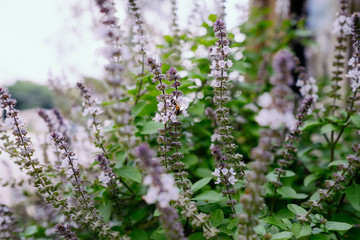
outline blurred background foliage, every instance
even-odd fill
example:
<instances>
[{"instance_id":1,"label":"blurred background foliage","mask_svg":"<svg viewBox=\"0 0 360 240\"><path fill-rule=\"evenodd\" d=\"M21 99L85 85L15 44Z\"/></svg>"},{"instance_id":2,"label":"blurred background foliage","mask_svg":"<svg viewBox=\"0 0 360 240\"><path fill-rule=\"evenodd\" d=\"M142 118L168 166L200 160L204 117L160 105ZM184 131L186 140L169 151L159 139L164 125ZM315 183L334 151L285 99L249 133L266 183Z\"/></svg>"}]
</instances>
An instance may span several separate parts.
<instances>
[{"instance_id":1,"label":"blurred background foliage","mask_svg":"<svg viewBox=\"0 0 360 240\"><path fill-rule=\"evenodd\" d=\"M47 85L42 85L38 84L28 81L17 81L14 85L8 86L9 91L13 97L17 100L17 106L19 110L22 110L36 108L41 108L50 109L54 107L54 98L53 94L49 89Z\"/></svg>"}]
</instances>

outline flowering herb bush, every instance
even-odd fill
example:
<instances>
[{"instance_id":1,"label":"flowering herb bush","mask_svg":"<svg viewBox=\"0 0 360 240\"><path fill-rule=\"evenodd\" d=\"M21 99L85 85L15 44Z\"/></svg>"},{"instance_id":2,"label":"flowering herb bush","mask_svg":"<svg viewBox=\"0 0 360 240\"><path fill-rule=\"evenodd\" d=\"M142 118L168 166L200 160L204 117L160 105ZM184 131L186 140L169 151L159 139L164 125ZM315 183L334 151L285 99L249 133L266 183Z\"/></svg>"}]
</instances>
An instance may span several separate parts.
<instances>
[{"instance_id":1,"label":"flowering herb bush","mask_svg":"<svg viewBox=\"0 0 360 240\"><path fill-rule=\"evenodd\" d=\"M33 185L32 189L24 192L24 204L11 206L0 205L0 239L100 239L169 240L234 239L244 240L267 239L279 240L294 239L327 240L334 239L360 239L360 147L358 143L360 124L359 100L360 76L360 13L349 13L350 0L340 0L338 15L333 25L336 42L331 80L316 81L322 76L310 76L306 66L291 47L291 41L305 41L303 23L289 20L290 1L278 0L275 11L278 17L275 22L264 18L268 10L254 8L249 14L248 20L237 27L246 38L242 41L236 41L236 36L227 30L224 18L226 12L225 1L219 1L219 19L213 13L198 26L194 22L198 17L200 5L196 3L190 19L191 28L182 31L178 25L176 0L171 1L171 34L156 48L138 2L134 0L128 0L129 26L119 23L116 6L112 0L95 0L96 5L101 15L101 34L105 44L104 55L108 62L104 81L79 81L74 89L52 84L55 93L73 102L73 109L64 108L38 111L39 116L48 126L48 135L42 149L36 149L16 106L16 101L4 86L0 88L1 107L7 114L0 128L1 150L29 177L25 179ZM75 129L82 129L86 136L87 151ZM36 214L25 214L24 205L35 206ZM24 181L9 181L2 184L19 188ZM132 57L123 58L123 46L129 46ZM127 27L131 30L130 41L122 31ZM91 160L86 162L80 160L84 151ZM183 57L183 51L192 52L191 57ZM352 56L347 60L346 50L351 50ZM202 35L196 34L200 28L206 32Z\"/></svg>"}]
</instances>

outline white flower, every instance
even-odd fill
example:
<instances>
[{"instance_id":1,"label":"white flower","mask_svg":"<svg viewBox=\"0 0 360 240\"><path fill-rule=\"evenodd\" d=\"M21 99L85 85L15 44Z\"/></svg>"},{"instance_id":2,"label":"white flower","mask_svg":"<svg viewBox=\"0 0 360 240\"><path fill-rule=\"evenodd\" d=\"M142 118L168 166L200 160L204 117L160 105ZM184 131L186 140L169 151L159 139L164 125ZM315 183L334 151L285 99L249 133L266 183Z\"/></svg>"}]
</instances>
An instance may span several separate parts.
<instances>
[{"instance_id":1,"label":"white flower","mask_svg":"<svg viewBox=\"0 0 360 240\"><path fill-rule=\"evenodd\" d=\"M152 177L149 175L148 175L144 177L143 181L145 185L150 186L152 183Z\"/></svg>"},{"instance_id":2,"label":"white flower","mask_svg":"<svg viewBox=\"0 0 360 240\"><path fill-rule=\"evenodd\" d=\"M271 94L267 92L263 94L259 97L259 106L260 106L264 108L265 108L271 105L273 101L273 99L271 95L269 95Z\"/></svg>"},{"instance_id":3,"label":"white flower","mask_svg":"<svg viewBox=\"0 0 360 240\"><path fill-rule=\"evenodd\" d=\"M164 106L164 102L160 102L157 104L158 108L159 111L163 110Z\"/></svg>"},{"instance_id":4,"label":"white flower","mask_svg":"<svg viewBox=\"0 0 360 240\"><path fill-rule=\"evenodd\" d=\"M211 174L216 177L220 177L220 172L219 168L215 168L214 172Z\"/></svg>"},{"instance_id":5,"label":"white flower","mask_svg":"<svg viewBox=\"0 0 360 240\"><path fill-rule=\"evenodd\" d=\"M83 116L91 115L95 114L99 115L104 112L98 107L88 107L84 109Z\"/></svg>"},{"instance_id":6,"label":"white flower","mask_svg":"<svg viewBox=\"0 0 360 240\"><path fill-rule=\"evenodd\" d=\"M102 172L100 176L99 177L99 181L100 181L105 184L109 183L111 179L108 175L103 172Z\"/></svg>"},{"instance_id":7,"label":"white flower","mask_svg":"<svg viewBox=\"0 0 360 240\"><path fill-rule=\"evenodd\" d=\"M217 62L216 61L212 61L212 65L209 67L212 69L216 69L217 67Z\"/></svg>"},{"instance_id":8,"label":"white flower","mask_svg":"<svg viewBox=\"0 0 360 240\"><path fill-rule=\"evenodd\" d=\"M343 16L345 15L341 15L337 17L333 24L333 29L332 33L338 35L338 36L342 34L342 32L346 35L350 35L351 33L351 18L349 17Z\"/></svg>"},{"instance_id":9,"label":"white flower","mask_svg":"<svg viewBox=\"0 0 360 240\"><path fill-rule=\"evenodd\" d=\"M219 78L221 75L221 71L220 71L213 69L211 72L211 76L213 76L215 78Z\"/></svg>"},{"instance_id":10,"label":"white flower","mask_svg":"<svg viewBox=\"0 0 360 240\"><path fill-rule=\"evenodd\" d=\"M188 109L190 103L190 99L186 97L179 97L178 100L178 102L180 106L179 106L181 111Z\"/></svg>"},{"instance_id":11,"label":"white flower","mask_svg":"<svg viewBox=\"0 0 360 240\"><path fill-rule=\"evenodd\" d=\"M254 119L257 121L260 126L268 126L272 129L277 129L284 125L288 127L288 128L292 127L295 123L296 121L294 115L290 112L282 113L275 109L262 109L259 113L257 117Z\"/></svg>"},{"instance_id":12,"label":"white flower","mask_svg":"<svg viewBox=\"0 0 360 240\"><path fill-rule=\"evenodd\" d=\"M231 167L229 172L230 172L231 175L236 175L236 173L232 167Z\"/></svg>"},{"instance_id":13,"label":"white flower","mask_svg":"<svg viewBox=\"0 0 360 240\"><path fill-rule=\"evenodd\" d=\"M284 116L284 122L287 127L290 128L294 125L295 125L296 121L296 120L292 112L286 112Z\"/></svg>"},{"instance_id":14,"label":"white flower","mask_svg":"<svg viewBox=\"0 0 360 240\"><path fill-rule=\"evenodd\" d=\"M220 171L224 174L222 175L228 175L226 174L230 171L226 168L224 168Z\"/></svg>"},{"instance_id":15,"label":"white flower","mask_svg":"<svg viewBox=\"0 0 360 240\"><path fill-rule=\"evenodd\" d=\"M233 66L233 64L231 60L227 60L226 63L227 67L229 68Z\"/></svg>"},{"instance_id":16,"label":"white flower","mask_svg":"<svg viewBox=\"0 0 360 240\"><path fill-rule=\"evenodd\" d=\"M169 120L169 117L164 115L164 117L163 115L160 122L164 124Z\"/></svg>"},{"instance_id":17,"label":"white flower","mask_svg":"<svg viewBox=\"0 0 360 240\"><path fill-rule=\"evenodd\" d=\"M171 115L170 120L173 122L177 122L178 120L176 115Z\"/></svg>"},{"instance_id":18,"label":"white flower","mask_svg":"<svg viewBox=\"0 0 360 240\"><path fill-rule=\"evenodd\" d=\"M211 137L211 142L214 142L218 140L219 141L221 141L221 135L216 133L214 133Z\"/></svg>"},{"instance_id":19,"label":"white flower","mask_svg":"<svg viewBox=\"0 0 360 240\"><path fill-rule=\"evenodd\" d=\"M220 177L218 178L217 179L215 183L216 184L220 184L221 182L221 178Z\"/></svg>"},{"instance_id":20,"label":"white flower","mask_svg":"<svg viewBox=\"0 0 360 240\"><path fill-rule=\"evenodd\" d=\"M160 189L158 187L154 186L150 186L150 188L149 188L147 193L143 198L148 204L152 204L156 202L157 198L158 198L159 192Z\"/></svg>"},{"instance_id":21,"label":"white flower","mask_svg":"<svg viewBox=\"0 0 360 240\"><path fill-rule=\"evenodd\" d=\"M305 85L303 84L305 84L303 80L299 79L298 79L296 83L297 88L298 87L301 87Z\"/></svg>"},{"instance_id":22,"label":"white flower","mask_svg":"<svg viewBox=\"0 0 360 240\"><path fill-rule=\"evenodd\" d=\"M68 178L71 178L74 173L72 170L71 166L70 169L69 167L66 171L66 174Z\"/></svg>"},{"instance_id":23,"label":"white flower","mask_svg":"<svg viewBox=\"0 0 360 240\"><path fill-rule=\"evenodd\" d=\"M353 82L351 85L352 91L354 92L360 87L360 83L358 82Z\"/></svg>"},{"instance_id":24,"label":"white flower","mask_svg":"<svg viewBox=\"0 0 360 240\"><path fill-rule=\"evenodd\" d=\"M355 58L353 57L351 57L348 62L348 65L353 66L355 63Z\"/></svg>"},{"instance_id":25,"label":"white flower","mask_svg":"<svg viewBox=\"0 0 360 240\"><path fill-rule=\"evenodd\" d=\"M230 184L234 185L234 184L238 181L233 175L229 177L228 180Z\"/></svg>"},{"instance_id":26,"label":"white flower","mask_svg":"<svg viewBox=\"0 0 360 240\"><path fill-rule=\"evenodd\" d=\"M161 115L158 113L156 113L155 118L154 116L153 121L158 122L162 121L161 120Z\"/></svg>"},{"instance_id":27,"label":"white flower","mask_svg":"<svg viewBox=\"0 0 360 240\"><path fill-rule=\"evenodd\" d=\"M227 55L230 53L230 49L229 46L224 46L223 48L223 52L226 56Z\"/></svg>"},{"instance_id":28,"label":"white flower","mask_svg":"<svg viewBox=\"0 0 360 240\"><path fill-rule=\"evenodd\" d=\"M150 186L147 193L143 198L148 204L152 204L158 202L159 206L163 208L169 206L169 202L172 200L177 200L179 196L178 191L178 190L174 185L174 180L170 175L166 174L162 174L161 176L160 174L161 187L159 186L154 185L153 181L152 176L149 175L144 178L144 184Z\"/></svg>"},{"instance_id":29,"label":"white flower","mask_svg":"<svg viewBox=\"0 0 360 240\"><path fill-rule=\"evenodd\" d=\"M218 63L218 64L220 68L224 68L226 63L225 62L224 60L220 60Z\"/></svg>"},{"instance_id":30,"label":"white flower","mask_svg":"<svg viewBox=\"0 0 360 240\"><path fill-rule=\"evenodd\" d=\"M360 77L360 71L356 69L351 69L353 70L349 70L346 76L346 77L355 79L359 79Z\"/></svg>"},{"instance_id":31,"label":"white flower","mask_svg":"<svg viewBox=\"0 0 360 240\"><path fill-rule=\"evenodd\" d=\"M214 56L217 55L218 47L213 47L211 53L210 54Z\"/></svg>"},{"instance_id":32,"label":"white flower","mask_svg":"<svg viewBox=\"0 0 360 240\"><path fill-rule=\"evenodd\" d=\"M221 82L216 80L212 80L210 86L214 88L220 87L221 86Z\"/></svg>"},{"instance_id":33,"label":"white flower","mask_svg":"<svg viewBox=\"0 0 360 240\"><path fill-rule=\"evenodd\" d=\"M303 97L308 97L312 96L315 103L318 99L318 95L317 94L318 90L318 86L316 84L316 79L312 77L308 77L310 78L306 81L299 79L297 81L296 86L300 87L300 92Z\"/></svg>"}]
</instances>

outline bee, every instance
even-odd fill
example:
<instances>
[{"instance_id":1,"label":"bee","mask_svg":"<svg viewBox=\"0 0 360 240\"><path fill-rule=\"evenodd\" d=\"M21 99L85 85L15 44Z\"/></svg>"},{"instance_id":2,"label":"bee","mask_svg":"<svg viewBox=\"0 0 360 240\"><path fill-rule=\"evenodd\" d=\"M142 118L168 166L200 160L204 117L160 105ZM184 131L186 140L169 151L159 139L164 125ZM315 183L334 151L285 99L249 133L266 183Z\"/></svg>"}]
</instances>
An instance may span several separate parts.
<instances>
[{"instance_id":1,"label":"bee","mask_svg":"<svg viewBox=\"0 0 360 240\"><path fill-rule=\"evenodd\" d=\"M176 117L177 116L181 115L181 113L180 104L178 100L174 99L173 100L172 99L173 103L175 106L174 107Z\"/></svg>"}]
</instances>

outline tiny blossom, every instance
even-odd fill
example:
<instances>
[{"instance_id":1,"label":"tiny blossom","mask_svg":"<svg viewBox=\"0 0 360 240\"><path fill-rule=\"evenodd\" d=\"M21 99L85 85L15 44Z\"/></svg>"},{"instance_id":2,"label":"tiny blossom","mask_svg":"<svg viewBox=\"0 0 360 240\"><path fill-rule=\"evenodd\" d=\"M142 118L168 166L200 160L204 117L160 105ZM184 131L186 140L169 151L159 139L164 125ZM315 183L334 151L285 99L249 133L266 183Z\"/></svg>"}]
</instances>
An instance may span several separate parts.
<instances>
[{"instance_id":1,"label":"tiny blossom","mask_svg":"<svg viewBox=\"0 0 360 240\"><path fill-rule=\"evenodd\" d=\"M212 174L213 176L220 177L220 169L219 168L215 168L214 172Z\"/></svg>"},{"instance_id":2,"label":"tiny blossom","mask_svg":"<svg viewBox=\"0 0 360 240\"><path fill-rule=\"evenodd\" d=\"M303 80L299 78L296 83L296 86L300 88L300 94L304 97L309 97L311 96L314 100L315 103L318 99L318 94L317 96L318 91L318 87L317 87L315 78L311 77L306 80Z\"/></svg>"},{"instance_id":3,"label":"tiny blossom","mask_svg":"<svg viewBox=\"0 0 360 240\"><path fill-rule=\"evenodd\" d=\"M111 179L106 173L102 172L99 177L99 180L104 183L106 184L110 182Z\"/></svg>"},{"instance_id":4,"label":"tiny blossom","mask_svg":"<svg viewBox=\"0 0 360 240\"><path fill-rule=\"evenodd\" d=\"M251 158L255 160L249 163L250 170L246 174L246 178L247 182L245 186L245 192L240 198L240 202L242 206L243 211L238 215L239 223L238 227L239 231L239 239L251 239L253 240L258 239L255 228L259 223L258 216L260 210L264 208L264 201L263 197L261 197L264 191L263 187L266 182L266 177L268 166L272 160L272 153L270 152L272 145L272 143L277 137L276 131L270 129L260 132L260 137L258 146L251 151Z\"/></svg>"},{"instance_id":5,"label":"tiny blossom","mask_svg":"<svg viewBox=\"0 0 360 240\"><path fill-rule=\"evenodd\" d=\"M128 89L126 89L123 78L123 71L124 69L121 63L124 58L122 55L122 48L120 40L121 33L120 26L116 13L115 4L113 0L95 0L102 16L102 23L100 27L105 34L102 34L106 44L105 51L105 56L108 60L108 64L105 66L106 74L105 80L109 87L109 97L112 103L107 108L107 114L111 115L114 122L116 133L118 137L118 142L122 149L127 152L130 158L133 158L132 150L137 144L138 140L134 133L136 128L130 123L134 120L131 117L131 106L128 101L123 101L128 97L127 93ZM88 123L92 125L91 127L96 129L95 131L97 135L96 138L102 139L99 123L98 125L94 117L94 120ZM93 106L99 105L99 102L97 102L92 99L94 101ZM99 147L102 143L98 141L95 142ZM101 112L96 112L98 116Z\"/></svg>"},{"instance_id":6,"label":"tiny blossom","mask_svg":"<svg viewBox=\"0 0 360 240\"><path fill-rule=\"evenodd\" d=\"M90 200L90 197L84 185L84 182L80 175L80 170L78 164L78 160L75 156L75 153L68 150L68 145L66 141L64 136L57 132L52 132L50 136L54 143L61 151L61 157L63 160L63 167L65 167L66 174L68 179L73 187L75 197L81 207L81 211L78 213L80 218L87 218L86 222L90 224L91 229L97 231L99 236L103 236L109 239L118 239L118 233L110 231L108 224L103 221L94 205Z\"/></svg>"},{"instance_id":7,"label":"tiny blossom","mask_svg":"<svg viewBox=\"0 0 360 240\"><path fill-rule=\"evenodd\" d=\"M233 185L238 181L234 176L230 176L228 179L229 183L232 185Z\"/></svg>"},{"instance_id":8,"label":"tiny blossom","mask_svg":"<svg viewBox=\"0 0 360 240\"><path fill-rule=\"evenodd\" d=\"M4 204L0 204L0 239L4 239L20 240L19 233L20 232L16 225L16 221L11 210L5 205Z\"/></svg>"},{"instance_id":9,"label":"tiny blossom","mask_svg":"<svg viewBox=\"0 0 360 240\"><path fill-rule=\"evenodd\" d=\"M214 24L213 29L217 40L215 46L209 48L209 52L212 63L210 67L211 71L209 75L214 78L210 84L213 88L214 94L213 101L216 106L215 114L217 127L214 132L211 138L212 143L210 148L211 152L215 159L216 167L213 175L217 178L215 184L223 183L227 189L224 193L229 199L228 203L232 208L235 214L234 206L237 201L230 197L235 193L235 189L229 189L229 186L234 185L237 180L242 178L244 174L243 170L245 165L242 161L242 156L235 153L237 147L234 143L234 138L232 134L232 128L231 121L229 117L229 109L225 105L230 99L230 94L228 82L229 78L227 71L233 64L229 57L231 51L229 47L229 41L226 37L226 26L222 20L218 19ZM235 173L236 177L229 179L233 175L229 174L229 169L232 168Z\"/></svg>"},{"instance_id":10,"label":"tiny blossom","mask_svg":"<svg viewBox=\"0 0 360 240\"><path fill-rule=\"evenodd\" d=\"M275 196L278 187L282 186L280 179L281 175L285 173L284 169L288 167L293 159L295 159L295 155L296 149L293 145L296 140L298 140L298 136L301 132L300 128L303 124L309 110L314 102L314 99L311 97L305 97L300 107L296 116L297 120L293 127L290 128L290 134L286 138L285 150L281 152L281 158L279 158L277 162L279 167L274 170L275 174L277 175L276 180L271 182L274 186L273 192Z\"/></svg>"},{"instance_id":11,"label":"tiny blossom","mask_svg":"<svg viewBox=\"0 0 360 240\"><path fill-rule=\"evenodd\" d=\"M233 185L239 180L235 178L236 174L236 173L233 168L227 169L229 168L215 168L214 172L211 174L215 177L217 177L215 184L218 184L223 183L227 185Z\"/></svg>"},{"instance_id":12,"label":"tiny blossom","mask_svg":"<svg viewBox=\"0 0 360 240\"><path fill-rule=\"evenodd\" d=\"M259 112L255 119L260 126L267 126L274 130L279 129L284 127L288 128L292 127L295 122L295 119L293 113L292 114L294 105L293 102L289 96L291 96L293 92L288 85L293 83L293 78L291 73L295 66L294 57L289 51L285 50L281 50L274 55L273 64L274 74L270 81L273 86L270 93L264 93L259 99L259 105L263 107Z\"/></svg>"},{"instance_id":13,"label":"tiny blossom","mask_svg":"<svg viewBox=\"0 0 360 240\"><path fill-rule=\"evenodd\" d=\"M332 180L325 180L323 188L318 190L320 198L316 200L310 200L305 203L304 206L310 208L307 212L301 215L297 215L298 222L305 223L310 222L311 219L310 216L311 213L316 210L322 210L323 208L322 202L327 201L331 201L332 196L334 192L338 192L343 189L343 185L344 185L348 178L352 177L359 171L360 167L360 147L357 143L353 145L353 150L356 155L349 154L346 159L348 164L343 164L338 166L338 171L332 174Z\"/></svg>"},{"instance_id":14,"label":"tiny blossom","mask_svg":"<svg viewBox=\"0 0 360 240\"><path fill-rule=\"evenodd\" d=\"M339 107L336 101L341 99L341 94L339 93L342 84L339 84L344 78L343 74L346 68L346 63L345 61L348 50L348 37L351 33L351 18L348 17L348 13L350 2L350 0L343 0L339 1L339 10L337 17L333 25L333 32L336 36L335 54L333 63L334 69L332 72L332 83L331 90L328 96L332 98L332 104L328 107L331 111L332 114L334 114L336 109ZM355 68L354 63L355 59L350 59L349 64L349 69Z\"/></svg>"},{"instance_id":15,"label":"tiny blossom","mask_svg":"<svg viewBox=\"0 0 360 240\"><path fill-rule=\"evenodd\" d=\"M158 186L154 185L153 181L148 180L146 185L150 187L149 188L147 195L143 197L147 203L150 204L158 202L160 206L164 208L169 206L170 201L179 199L178 198L178 190L175 186L174 184L175 184L174 180L170 175L166 174L163 174L159 176L161 183L159 183L163 186L161 190ZM146 176L145 178L151 179L150 176Z\"/></svg>"},{"instance_id":16,"label":"tiny blossom","mask_svg":"<svg viewBox=\"0 0 360 240\"><path fill-rule=\"evenodd\" d=\"M344 15L339 15L335 20L333 24L333 28L332 33L338 35L344 34L345 35L350 35L351 33L351 18Z\"/></svg>"},{"instance_id":17,"label":"tiny blossom","mask_svg":"<svg viewBox=\"0 0 360 240\"><path fill-rule=\"evenodd\" d=\"M294 124L296 121L294 116L291 112L287 112L283 113L279 111L276 109L262 109L256 117L255 119L261 127L262 126L268 126L272 129L278 129L283 126L286 126L287 128L291 128Z\"/></svg>"},{"instance_id":18,"label":"tiny blossom","mask_svg":"<svg viewBox=\"0 0 360 240\"><path fill-rule=\"evenodd\" d=\"M83 83L79 82L78 81L77 86L83 99L83 115L89 117L88 125L91 127L94 132L95 141L95 145L98 147L102 147L102 146L104 142L102 138L101 123L98 119L101 114L103 113L102 109L98 106L99 102L97 99L90 95L90 91L88 89Z\"/></svg>"},{"instance_id":19,"label":"tiny blossom","mask_svg":"<svg viewBox=\"0 0 360 240\"><path fill-rule=\"evenodd\" d=\"M190 99L184 96L182 92L177 88L181 86L180 77L175 68L170 68L166 74L162 74L161 68L162 64L156 62L155 58L148 58L146 64L150 72L154 74L153 82L158 84L157 87L161 94L157 97L158 105L158 111L153 119L153 120L164 124L164 128L159 130L158 142L160 145L161 164L165 167L167 173L173 172L174 174L176 184L178 188L183 190L187 195L191 195L189 180L187 178L187 173L185 170L185 165L180 161L183 157L183 154L179 152L182 145L180 141L181 133L181 126L180 115L188 116L187 111L190 103ZM169 87L175 89L169 95L165 91L169 86L162 81L166 79L171 83Z\"/></svg>"},{"instance_id":20,"label":"tiny blossom","mask_svg":"<svg viewBox=\"0 0 360 240\"><path fill-rule=\"evenodd\" d=\"M353 69L349 70L346 76L346 77L351 79L351 87L353 92L354 92L359 88L360 84L359 82L360 78L360 71L356 68L358 68L355 63L355 69ZM354 62L359 62L356 60L354 60Z\"/></svg>"},{"instance_id":21,"label":"tiny blossom","mask_svg":"<svg viewBox=\"0 0 360 240\"><path fill-rule=\"evenodd\" d=\"M142 167L146 171L146 175L143 180L144 184L148 186L148 190L147 194L143 197L146 202L150 204L155 203L157 204L157 208L161 214L160 216L163 227L169 239L177 239L181 240L185 239L183 229L181 224L178 220L178 216L175 209L170 206L170 201L179 199L178 189L174 185L174 179L168 174L164 173L163 169L158 159L154 157L155 154L149 147L145 142L135 149L136 155L140 158Z\"/></svg>"},{"instance_id":22,"label":"tiny blossom","mask_svg":"<svg viewBox=\"0 0 360 240\"><path fill-rule=\"evenodd\" d=\"M351 57L348 62L348 65L353 67L356 63L356 59L357 58Z\"/></svg>"},{"instance_id":23,"label":"tiny blossom","mask_svg":"<svg viewBox=\"0 0 360 240\"><path fill-rule=\"evenodd\" d=\"M77 238L75 233L71 231L69 226L65 226L61 223L59 224L57 224L55 228L56 228L56 232L59 233L57 234L63 237L67 240L75 240L79 239Z\"/></svg>"},{"instance_id":24,"label":"tiny blossom","mask_svg":"<svg viewBox=\"0 0 360 240\"><path fill-rule=\"evenodd\" d=\"M271 105L273 100L273 99L270 93L266 92L260 96L259 99L258 103L261 107L265 108Z\"/></svg>"}]
</instances>

